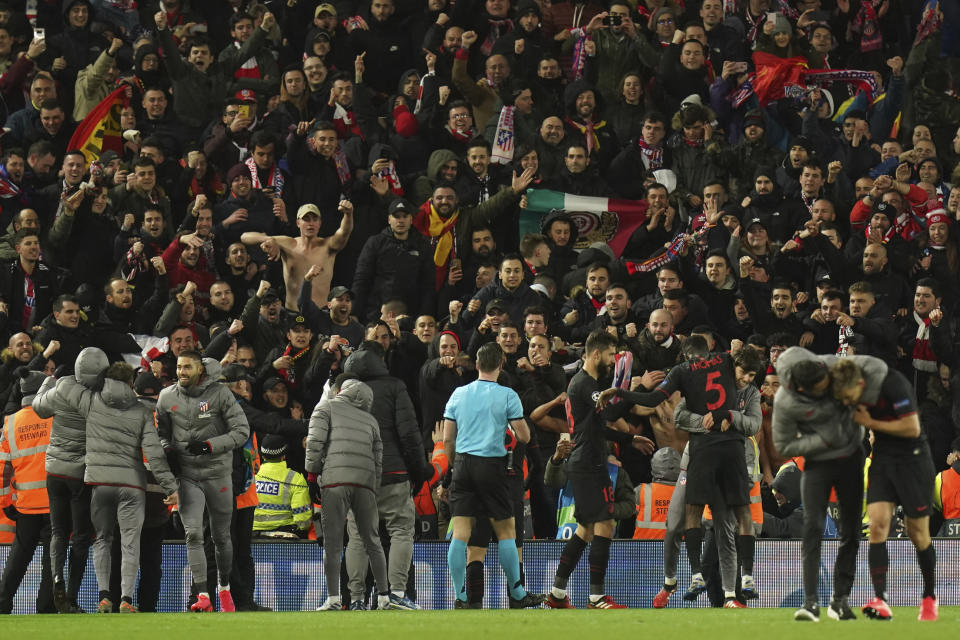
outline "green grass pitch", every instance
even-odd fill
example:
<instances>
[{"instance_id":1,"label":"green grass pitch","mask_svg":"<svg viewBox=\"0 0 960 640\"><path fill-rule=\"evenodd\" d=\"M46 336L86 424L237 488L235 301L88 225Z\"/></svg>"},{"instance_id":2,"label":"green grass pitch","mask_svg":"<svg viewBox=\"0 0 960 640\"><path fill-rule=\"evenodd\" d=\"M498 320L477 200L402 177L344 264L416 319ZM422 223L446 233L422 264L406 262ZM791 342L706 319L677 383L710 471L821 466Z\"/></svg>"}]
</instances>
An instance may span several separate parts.
<instances>
[{"instance_id":1,"label":"green grass pitch","mask_svg":"<svg viewBox=\"0 0 960 640\"><path fill-rule=\"evenodd\" d=\"M5 638L84 640L142 639L187 640L236 640L247 637L262 640L314 637L350 640L453 637L457 640L473 639L528 640L650 638L689 638L706 637L712 640L787 640L794 638L809 640L819 634L851 640L893 637L921 640L925 638L944 638L954 634L960 622L960 607L942 607L937 623L918 623L916 607L894 608L894 620L885 623L862 618L842 623L828 619L825 613L818 624L793 622L791 609L690 609L599 611L559 611L539 610L515 611L327 612L287 613L90 615L74 616L30 615L5 617L1 626Z\"/></svg>"}]
</instances>

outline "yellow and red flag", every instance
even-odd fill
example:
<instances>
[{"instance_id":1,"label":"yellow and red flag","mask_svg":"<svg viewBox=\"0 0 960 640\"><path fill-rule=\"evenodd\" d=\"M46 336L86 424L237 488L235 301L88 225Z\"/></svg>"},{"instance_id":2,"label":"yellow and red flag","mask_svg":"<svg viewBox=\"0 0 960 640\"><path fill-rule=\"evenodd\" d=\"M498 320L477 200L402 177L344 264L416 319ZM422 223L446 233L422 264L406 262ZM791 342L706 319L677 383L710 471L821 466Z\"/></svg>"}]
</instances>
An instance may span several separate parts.
<instances>
[{"instance_id":1,"label":"yellow and red flag","mask_svg":"<svg viewBox=\"0 0 960 640\"><path fill-rule=\"evenodd\" d=\"M121 154L123 142L121 134L120 116L121 110L128 100L125 94L125 88L121 87L110 94L95 107L81 122L77 127L68 145L68 149L78 149L83 152L87 164L99 158L102 153L110 149Z\"/></svg>"}]
</instances>

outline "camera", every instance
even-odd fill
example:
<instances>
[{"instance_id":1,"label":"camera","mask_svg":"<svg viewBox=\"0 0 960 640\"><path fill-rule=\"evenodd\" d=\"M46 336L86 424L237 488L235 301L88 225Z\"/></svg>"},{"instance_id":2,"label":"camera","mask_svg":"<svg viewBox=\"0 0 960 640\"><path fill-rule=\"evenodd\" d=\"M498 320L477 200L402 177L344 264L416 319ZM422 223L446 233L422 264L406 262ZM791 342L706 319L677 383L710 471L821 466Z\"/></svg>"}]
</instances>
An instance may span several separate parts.
<instances>
[{"instance_id":1,"label":"camera","mask_svg":"<svg viewBox=\"0 0 960 640\"><path fill-rule=\"evenodd\" d=\"M606 26L622 26L622 16L616 15L608 15L602 19L602 23Z\"/></svg>"}]
</instances>

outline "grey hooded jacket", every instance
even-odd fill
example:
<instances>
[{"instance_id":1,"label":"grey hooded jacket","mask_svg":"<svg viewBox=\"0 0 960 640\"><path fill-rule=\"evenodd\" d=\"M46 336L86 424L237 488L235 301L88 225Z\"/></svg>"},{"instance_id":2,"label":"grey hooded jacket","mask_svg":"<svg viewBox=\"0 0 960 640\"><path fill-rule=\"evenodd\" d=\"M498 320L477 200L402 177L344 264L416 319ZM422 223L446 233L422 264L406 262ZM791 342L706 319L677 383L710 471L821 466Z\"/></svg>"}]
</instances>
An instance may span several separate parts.
<instances>
[{"instance_id":1,"label":"grey hooded jacket","mask_svg":"<svg viewBox=\"0 0 960 640\"><path fill-rule=\"evenodd\" d=\"M829 367L837 361L836 355L817 355L800 347L790 347L777 360L777 370L781 385L774 398L772 425L773 443L780 454L785 457L804 456L809 460L826 460L846 457L857 451L861 446L864 434L863 428L852 421L852 408L843 405L828 394L820 398L809 397L797 392L791 371L799 362L815 359ZM872 382L883 379L887 372L887 365L880 359L869 356L846 356L859 365L870 389ZM864 396L865 403L870 401Z\"/></svg>"},{"instance_id":2,"label":"grey hooded jacket","mask_svg":"<svg viewBox=\"0 0 960 640\"><path fill-rule=\"evenodd\" d=\"M168 495L177 490L177 483L167 464L151 411L138 399L132 388L120 381L109 379L104 381L103 390L97 393L87 392L80 401L79 411L86 416L87 427L85 484L134 487L145 491L147 484L147 473L142 459L145 453L157 481Z\"/></svg>"},{"instance_id":3,"label":"grey hooded jacket","mask_svg":"<svg viewBox=\"0 0 960 640\"><path fill-rule=\"evenodd\" d=\"M331 399L324 400L315 407L309 423L305 465L307 470L322 477L317 480L321 487L352 485L368 488L376 492L381 483L383 447L378 422L369 412L373 403L373 392L369 386L357 380L346 380L337 395Z\"/></svg>"},{"instance_id":4,"label":"grey hooded jacket","mask_svg":"<svg viewBox=\"0 0 960 640\"><path fill-rule=\"evenodd\" d=\"M228 477L232 474L233 451L245 444L249 436L249 427L243 410L227 387L216 380L220 373L220 364L209 358L204 358L203 363L205 370L198 383L187 388L178 383L162 390L159 396L156 409L157 428L164 449L175 453L178 457L181 469L181 477L196 481L203 481ZM186 447L192 441L208 442L212 453L198 456L187 452Z\"/></svg>"},{"instance_id":5,"label":"grey hooded jacket","mask_svg":"<svg viewBox=\"0 0 960 640\"><path fill-rule=\"evenodd\" d=\"M731 412L732 428L745 435L744 446L746 467L752 480L759 480L759 474L757 468L757 453L754 441L748 439L758 433L762 425L762 413L760 403L760 394L757 388L751 384L737 391L737 407ZM692 412L687 409L686 400L681 400L675 408L675 425L677 429L683 430L693 433L705 433L702 423L703 416ZM681 468L686 470L689 459L688 446L684 450L681 460Z\"/></svg>"},{"instance_id":6,"label":"grey hooded jacket","mask_svg":"<svg viewBox=\"0 0 960 640\"><path fill-rule=\"evenodd\" d=\"M84 460L86 448L86 420L77 410L81 396L100 387L102 374L109 365L108 358L102 350L89 346L81 351L75 363L75 375L57 379L51 376L43 384L32 404L35 411L42 418L53 417L50 440L46 455L45 468L48 474L77 479L84 479Z\"/></svg>"}]
</instances>

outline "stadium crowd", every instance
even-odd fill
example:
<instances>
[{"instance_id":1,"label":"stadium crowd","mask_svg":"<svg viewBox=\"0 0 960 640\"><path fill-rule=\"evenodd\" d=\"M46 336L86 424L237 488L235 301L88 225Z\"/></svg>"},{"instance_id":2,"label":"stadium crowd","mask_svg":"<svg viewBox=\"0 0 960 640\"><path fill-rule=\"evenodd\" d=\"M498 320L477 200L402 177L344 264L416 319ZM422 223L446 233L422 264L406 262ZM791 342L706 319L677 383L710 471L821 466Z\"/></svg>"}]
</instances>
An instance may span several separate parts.
<instances>
[{"instance_id":1,"label":"stadium crowd","mask_svg":"<svg viewBox=\"0 0 960 640\"><path fill-rule=\"evenodd\" d=\"M477 379L476 353L495 342L506 357L497 381L516 392L531 433L527 444L512 437L509 472L518 482L517 538L571 538L572 511L563 510L564 461L578 445L567 390L598 330L612 337L634 391L653 391L684 358L691 336L709 352L731 352L738 369L737 396L757 403L756 425L748 436L751 522L760 537L802 538L801 456L780 453L773 430L779 356L796 345L818 355L871 355L909 380L937 478L929 533L960 537L960 319L960 187L960 13L957 0L701 0L566 0L343 0L339 2L216 0L9 0L0 2L0 150L0 322L7 345L0 356L0 396L6 417L0 449L0 542L12 543L0 584L0 613L8 613L38 542L47 548L37 611L75 612L87 554L94 547L101 611L156 609L163 539L186 538L194 579L193 610L256 610L253 537L310 538L346 549L343 594L326 602L330 606L414 608L413 540L444 539L450 517L444 494L450 471L444 437L445 406L455 390ZM609 444L616 538L662 539L685 444L704 419L676 392L653 409L635 406L616 421L627 441ZM534 194L545 191L635 203L644 221L628 229L628 213L588 219L570 207L534 214ZM100 152L97 124L120 127L117 148ZM324 537L320 500L345 508L324 514L339 530ZM344 484L375 492L376 502L338 490ZM143 411L153 412L158 430L144 428ZM136 595L125 577L141 570ZM826 81L800 70L827 70ZM538 216L535 233L520 222Z\"/></svg>"}]
</instances>

